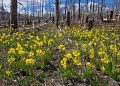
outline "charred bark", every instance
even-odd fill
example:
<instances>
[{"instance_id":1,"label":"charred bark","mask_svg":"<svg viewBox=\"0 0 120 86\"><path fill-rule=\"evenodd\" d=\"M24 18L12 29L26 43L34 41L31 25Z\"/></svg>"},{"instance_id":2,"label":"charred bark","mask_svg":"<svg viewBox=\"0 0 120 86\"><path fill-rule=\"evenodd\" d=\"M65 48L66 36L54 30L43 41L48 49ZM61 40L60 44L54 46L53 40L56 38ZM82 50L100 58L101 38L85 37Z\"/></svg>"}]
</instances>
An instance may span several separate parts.
<instances>
[{"instance_id":1,"label":"charred bark","mask_svg":"<svg viewBox=\"0 0 120 86\"><path fill-rule=\"evenodd\" d=\"M13 32L18 31L18 27L17 16L17 0L11 0L11 5L10 18L10 23L13 29Z\"/></svg>"},{"instance_id":2,"label":"charred bark","mask_svg":"<svg viewBox=\"0 0 120 86\"><path fill-rule=\"evenodd\" d=\"M56 6L56 27L60 26L59 25L59 0L56 0L56 4L55 2Z\"/></svg>"},{"instance_id":3,"label":"charred bark","mask_svg":"<svg viewBox=\"0 0 120 86\"><path fill-rule=\"evenodd\" d=\"M67 25L69 28L70 24L70 12L68 12L67 15Z\"/></svg>"}]
</instances>

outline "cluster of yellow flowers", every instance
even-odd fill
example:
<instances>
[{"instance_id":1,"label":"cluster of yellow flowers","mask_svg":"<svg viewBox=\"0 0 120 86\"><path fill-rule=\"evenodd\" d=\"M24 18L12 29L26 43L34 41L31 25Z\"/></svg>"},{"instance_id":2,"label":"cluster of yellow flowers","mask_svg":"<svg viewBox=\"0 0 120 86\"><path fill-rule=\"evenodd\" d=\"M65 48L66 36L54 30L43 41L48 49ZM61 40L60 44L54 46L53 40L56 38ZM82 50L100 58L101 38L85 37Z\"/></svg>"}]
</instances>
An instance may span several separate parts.
<instances>
[{"instance_id":1,"label":"cluster of yellow flowers","mask_svg":"<svg viewBox=\"0 0 120 86\"><path fill-rule=\"evenodd\" d=\"M120 49L117 54L118 59L120 59Z\"/></svg>"},{"instance_id":2,"label":"cluster of yellow flowers","mask_svg":"<svg viewBox=\"0 0 120 86\"><path fill-rule=\"evenodd\" d=\"M63 45L59 45L58 48L59 50L64 51L66 50L65 46Z\"/></svg>"},{"instance_id":3,"label":"cluster of yellow flowers","mask_svg":"<svg viewBox=\"0 0 120 86\"><path fill-rule=\"evenodd\" d=\"M67 67L67 58L63 58L60 62L60 63L63 67L65 70Z\"/></svg>"},{"instance_id":4,"label":"cluster of yellow flowers","mask_svg":"<svg viewBox=\"0 0 120 86\"><path fill-rule=\"evenodd\" d=\"M87 62L86 65L87 67L92 68L95 66L89 62Z\"/></svg>"},{"instance_id":5,"label":"cluster of yellow flowers","mask_svg":"<svg viewBox=\"0 0 120 86\"><path fill-rule=\"evenodd\" d=\"M11 71L10 70L6 70L5 72L7 76L8 74L8 77L11 73Z\"/></svg>"},{"instance_id":6,"label":"cluster of yellow flowers","mask_svg":"<svg viewBox=\"0 0 120 86\"><path fill-rule=\"evenodd\" d=\"M17 45L16 50L17 50L19 55L24 55L25 53L25 52L22 47L18 42Z\"/></svg>"},{"instance_id":7,"label":"cluster of yellow flowers","mask_svg":"<svg viewBox=\"0 0 120 86\"><path fill-rule=\"evenodd\" d=\"M78 66L81 66L82 64L80 58L80 51L78 50L73 50L72 53L68 53L64 55L64 57L60 62L60 63L63 67L65 70L67 67L67 62L72 59L73 63Z\"/></svg>"},{"instance_id":8,"label":"cluster of yellow flowers","mask_svg":"<svg viewBox=\"0 0 120 86\"><path fill-rule=\"evenodd\" d=\"M48 41L48 45L52 46L51 45L55 42L54 41L53 39L49 39Z\"/></svg>"},{"instance_id":9,"label":"cluster of yellow flowers","mask_svg":"<svg viewBox=\"0 0 120 86\"><path fill-rule=\"evenodd\" d=\"M10 64L14 62L15 60L15 58L14 57L10 57L8 60L9 65Z\"/></svg>"},{"instance_id":10,"label":"cluster of yellow flowers","mask_svg":"<svg viewBox=\"0 0 120 86\"><path fill-rule=\"evenodd\" d=\"M107 54L105 54L105 57L101 59L101 62L107 64L109 62L109 58Z\"/></svg>"},{"instance_id":11,"label":"cluster of yellow flowers","mask_svg":"<svg viewBox=\"0 0 120 86\"><path fill-rule=\"evenodd\" d=\"M34 52L32 51L31 50L28 54L29 57L33 57L34 56Z\"/></svg>"},{"instance_id":12,"label":"cluster of yellow flowers","mask_svg":"<svg viewBox=\"0 0 120 86\"><path fill-rule=\"evenodd\" d=\"M0 64L0 70L2 68L2 64Z\"/></svg>"},{"instance_id":13,"label":"cluster of yellow flowers","mask_svg":"<svg viewBox=\"0 0 120 86\"><path fill-rule=\"evenodd\" d=\"M118 49L117 51L117 46L115 45L110 45L110 49L114 52L112 53L117 53Z\"/></svg>"},{"instance_id":14,"label":"cluster of yellow flowers","mask_svg":"<svg viewBox=\"0 0 120 86\"><path fill-rule=\"evenodd\" d=\"M39 49L35 51L37 52L36 53L39 55L44 55L45 53L43 50Z\"/></svg>"},{"instance_id":15,"label":"cluster of yellow flowers","mask_svg":"<svg viewBox=\"0 0 120 86\"><path fill-rule=\"evenodd\" d=\"M94 49L90 49L89 53L91 54L89 55L92 60L94 57Z\"/></svg>"},{"instance_id":16,"label":"cluster of yellow flowers","mask_svg":"<svg viewBox=\"0 0 120 86\"><path fill-rule=\"evenodd\" d=\"M10 51L9 49L8 54L15 54L15 49L14 48L10 48Z\"/></svg>"},{"instance_id":17,"label":"cluster of yellow flowers","mask_svg":"<svg viewBox=\"0 0 120 86\"><path fill-rule=\"evenodd\" d=\"M25 60L26 65L34 65L35 63L35 59L31 58Z\"/></svg>"}]
</instances>

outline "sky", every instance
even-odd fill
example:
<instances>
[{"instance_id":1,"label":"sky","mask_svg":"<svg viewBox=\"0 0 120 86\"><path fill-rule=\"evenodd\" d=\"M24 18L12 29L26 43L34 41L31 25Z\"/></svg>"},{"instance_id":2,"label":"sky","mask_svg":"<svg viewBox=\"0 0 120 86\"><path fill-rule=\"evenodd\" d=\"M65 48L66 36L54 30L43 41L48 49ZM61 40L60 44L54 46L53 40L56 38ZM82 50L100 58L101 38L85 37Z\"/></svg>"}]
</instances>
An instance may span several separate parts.
<instances>
[{"instance_id":1,"label":"sky","mask_svg":"<svg viewBox=\"0 0 120 86\"><path fill-rule=\"evenodd\" d=\"M31 5L30 1L32 1L32 0L19 0L17 1L23 4L23 6L19 5L18 6L18 11L22 13L26 12L25 11L24 9L26 9L27 13L28 11L30 15L33 11L37 13L41 11L39 8L40 8L39 4L40 6L40 0L34 0L35 2L34 7L34 11L32 7L34 6L32 5ZM55 0L45 0L48 2L46 3L45 3L43 7L44 7L44 11L43 9L44 13L47 11L49 11L53 10L53 7L55 10L55 4L54 6ZM106 9L108 9L114 7L115 0L106 0ZM7 11L10 11L10 0L3 0L4 2L4 6ZM64 10L65 2L67 0L59 0L60 2L60 6L61 10ZM83 6L84 8L85 2L87 0L81 0L81 6ZM78 0L76 0L76 12L78 9ZM94 0L95 1L94 4L97 5L98 5L98 1L97 3L98 0ZM89 1L88 5L92 4L91 0L89 0ZM48 9L48 5L49 3L50 7ZM27 5L27 1L30 3L28 4ZM73 0L69 0L70 2ZM1 8L1 4L0 2L0 6ZM2 0L0 0L1 3ZM100 1L102 0L99 0ZM101 5L101 2L100 3Z\"/></svg>"}]
</instances>

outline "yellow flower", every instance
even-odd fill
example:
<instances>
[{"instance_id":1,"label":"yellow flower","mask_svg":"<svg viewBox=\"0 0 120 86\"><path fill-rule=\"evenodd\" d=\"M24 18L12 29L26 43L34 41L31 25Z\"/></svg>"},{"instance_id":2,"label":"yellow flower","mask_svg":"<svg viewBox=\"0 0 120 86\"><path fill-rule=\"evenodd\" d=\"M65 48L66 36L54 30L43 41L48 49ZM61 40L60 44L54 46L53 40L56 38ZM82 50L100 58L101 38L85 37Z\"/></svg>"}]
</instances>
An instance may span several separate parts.
<instances>
[{"instance_id":1,"label":"yellow flower","mask_svg":"<svg viewBox=\"0 0 120 86\"><path fill-rule=\"evenodd\" d=\"M33 49L33 45L30 45L30 48Z\"/></svg>"},{"instance_id":2,"label":"yellow flower","mask_svg":"<svg viewBox=\"0 0 120 86\"><path fill-rule=\"evenodd\" d=\"M54 38L57 38L57 35L54 35Z\"/></svg>"},{"instance_id":3,"label":"yellow flower","mask_svg":"<svg viewBox=\"0 0 120 86\"><path fill-rule=\"evenodd\" d=\"M67 53L65 56L68 60L72 58L72 54L71 53Z\"/></svg>"},{"instance_id":4,"label":"yellow flower","mask_svg":"<svg viewBox=\"0 0 120 86\"><path fill-rule=\"evenodd\" d=\"M2 42L2 39L0 39L0 42Z\"/></svg>"},{"instance_id":5,"label":"yellow flower","mask_svg":"<svg viewBox=\"0 0 120 86\"><path fill-rule=\"evenodd\" d=\"M0 63L0 68L1 70L2 66Z\"/></svg>"},{"instance_id":6,"label":"yellow flower","mask_svg":"<svg viewBox=\"0 0 120 86\"><path fill-rule=\"evenodd\" d=\"M28 35L30 39L34 38L35 37L30 34L28 34Z\"/></svg>"},{"instance_id":7,"label":"yellow flower","mask_svg":"<svg viewBox=\"0 0 120 86\"><path fill-rule=\"evenodd\" d=\"M19 55L24 55L25 53L25 51L24 50L20 50L18 51Z\"/></svg>"},{"instance_id":8,"label":"yellow flower","mask_svg":"<svg viewBox=\"0 0 120 86\"><path fill-rule=\"evenodd\" d=\"M62 58L64 59L60 61L60 63L63 67L65 70L67 67L67 59L66 58Z\"/></svg>"},{"instance_id":9,"label":"yellow flower","mask_svg":"<svg viewBox=\"0 0 120 86\"><path fill-rule=\"evenodd\" d=\"M93 43L92 40L89 44L90 47Z\"/></svg>"},{"instance_id":10,"label":"yellow flower","mask_svg":"<svg viewBox=\"0 0 120 86\"><path fill-rule=\"evenodd\" d=\"M93 65L89 62L87 62L86 65L87 67L92 68L95 66Z\"/></svg>"},{"instance_id":11,"label":"yellow flower","mask_svg":"<svg viewBox=\"0 0 120 86\"><path fill-rule=\"evenodd\" d=\"M110 49L116 53L117 51L117 46L116 45L112 45L111 43L110 48Z\"/></svg>"},{"instance_id":12,"label":"yellow flower","mask_svg":"<svg viewBox=\"0 0 120 86\"><path fill-rule=\"evenodd\" d=\"M80 61L80 57L74 57L75 58L72 58L74 63L76 64L74 65L81 66L82 64Z\"/></svg>"},{"instance_id":13,"label":"yellow flower","mask_svg":"<svg viewBox=\"0 0 120 86\"><path fill-rule=\"evenodd\" d=\"M11 71L9 70L7 70L5 71L6 75L10 75L11 73Z\"/></svg>"},{"instance_id":14,"label":"yellow flower","mask_svg":"<svg viewBox=\"0 0 120 86\"><path fill-rule=\"evenodd\" d=\"M36 53L40 55L44 55L46 53L40 49L38 49L37 51L36 49Z\"/></svg>"},{"instance_id":15,"label":"yellow flower","mask_svg":"<svg viewBox=\"0 0 120 86\"><path fill-rule=\"evenodd\" d=\"M82 47L84 51L86 51L87 45L88 44L82 44Z\"/></svg>"},{"instance_id":16,"label":"yellow flower","mask_svg":"<svg viewBox=\"0 0 120 86\"><path fill-rule=\"evenodd\" d=\"M32 51L31 50L28 54L29 58L30 57L34 56L34 52Z\"/></svg>"},{"instance_id":17,"label":"yellow flower","mask_svg":"<svg viewBox=\"0 0 120 86\"><path fill-rule=\"evenodd\" d=\"M98 54L99 55L101 56L105 54L105 52L103 51L99 51Z\"/></svg>"},{"instance_id":18,"label":"yellow flower","mask_svg":"<svg viewBox=\"0 0 120 86\"><path fill-rule=\"evenodd\" d=\"M120 43L117 44L120 46Z\"/></svg>"},{"instance_id":19,"label":"yellow flower","mask_svg":"<svg viewBox=\"0 0 120 86\"><path fill-rule=\"evenodd\" d=\"M59 44L58 49L64 51L66 49L64 45L60 45Z\"/></svg>"},{"instance_id":20,"label":"yellow flower","mask_svg":"<svg viewBox=\"0 0 120 86\"><path fill-rule=\"evenodd\" d=\"M105 57L101 59L101 62L106 63L106 65L109 61L110 60L106 57Z\"/></svg>"},{"instance_id":21,"label":"yellow flower","mask_svg":"<svg viewBox=\"0 0 120 86\"><path fill-rule=\"evenodd\" d=\"M17 43L17 44L16 50L20 51L18 50L23 50L23 49L19 43Z\"/></svg>"},{"instance_id":22,"label":"yellow flower","mask_svg":"<svg viewBox=\"0 0 120 86\"><path fill-rule=\"evenodd\" d=\"M102 73L103 72L105 71L105 67L103 65L101 68Z\"/></svg>"},{"instance_id":23,"label":"yellow flower","mask_svg":"<svg viewBox=\"0 0 120 86\"><path fill-rule=\"evenodd\" d=\"M15 49L14 48L10 48L10 51L9 49L8 54L15 54Z\"/></svg>"},{"instance_id":24,"label":"yellow flower","mask_svg":"<svg viewBox=\"0 0 120 86\"><path fill-rule=\"evenodd\" d=\"M90 49L89 54L90 52L90 58L93 59L94 57L94 49Z\"/></svg>"},{"instance_id":25,"label":"yellow flower","mask_svg":"<svg viewBox=\"0 0 120 86\"><path fill-rule=\"evenodd\" d=\"M15 60L15 58L14 57L10 57L8 60L9 65L10 64L14 62Z\"/></svg>"},{"instance_id":26,"label":"yellow flower","mask_svg":"<svg viewBox=\"0 0 120 86\"><path fill-rule=\"evenodd\" d=\"M82 44L82 48L86 48L87 46L87 44Z\"/></svg>"},{"instance_id":27,"label":"yellow flower","mask_svg":"<svg viewBox=\"0 0 120 86\"><path fill-rule=\"evenodd\" d=\"M53 39L49 39L51 40L48 40L48 45L52 45L53 42L54 44L54 40Z\"/></svg>"},{"instance_id":28,"label":"yellow flower","mask_svg":"<svg viewBox=\"0 0 120 86\"><path fill-rule=\"evenodd\" d=\"M36 44L40 47L44 46L44 45L43 41L41 41Z\"/></svg>"},{"instance_id":29,"label":"yellow flower","mask_svg":"<svg viewBox=\"0 0 120 86\"><path fill-rule=\"evenodd\" d=\"M58 37L62 38L61 37L63 36L61 32L59 35L58 33Z\"/></svg>"},{"instance_id":30,"label":"yellow flower","mask_svg":"<svg viewBox=\"0 0 120 86\"><path fill-rule=\"evenodd\" d=\"M77 57L80 56L80 51L78 50L79 51L75 50L72 52L73 56Z\"/></svg>"},{"instance_id":31,"label":"yellow flower","mask_svg":"<svg viewBox=\"0 0 120 86\"><path fill-rule=\"evenodd\" d=\"M28 44L24 44L25 47L28 47Z\"/></svg>"},{"instance_id":32,"label":"yellow flower","mask_svg":"<svg viewBox=\"0 0 120 86\"><path fill-rule=\"evenodd\" d=\"M36 35L36 40L39 41L41 39L37 36Z\"/></svg>"},{"instance_id":33,"label":"yellow flower","mask_svg":"<svg viewBox=\"0 0 120 86\"><path fill-rule=\"evenodd\" d=\"M78 46L80 45L76 42L75 45Z\"/></svg>"},{"instance_id":34,"label":"yellow flower","mask_svg":"<svg viewBox=\"0 0 120 86\"><path fill-rule=\"evenodd\" d=\"M117 57L120 58L120 49L117 54Z\"/></svg>"},{"instance_id":35,"label":"yellow flower","mask_svg":"<svg viewBox=\"0 0 120 86\"><path fill-rule=\"evenodd\" d=\"M94 42L94 46L98 45L96 44L98 43Z\"/></svg>"},{"instance_id":36,"label":"yellow flower","mask_svg":"<svg viewBox=\"0 0 120 86\"><path fill-rule=\"evenodd\" d=\"M35 63L35 59L31 58L30 59L26 59L25 61L26 65L33 65Z\"/></svg>"}]
</instances>

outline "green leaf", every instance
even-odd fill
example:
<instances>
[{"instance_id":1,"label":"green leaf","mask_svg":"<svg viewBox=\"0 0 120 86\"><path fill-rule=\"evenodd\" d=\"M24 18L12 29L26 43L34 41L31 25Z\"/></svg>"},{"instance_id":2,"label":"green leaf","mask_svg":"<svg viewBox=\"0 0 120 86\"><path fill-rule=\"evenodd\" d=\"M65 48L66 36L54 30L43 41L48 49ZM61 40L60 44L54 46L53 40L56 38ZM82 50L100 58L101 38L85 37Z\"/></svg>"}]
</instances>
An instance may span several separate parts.
<instances>
[{"instance_id":1,"label":"green leaf","mask_svg":"<svg viewBox=\"0 0 120 86\"><path fill-rule=\"evenodd\" d=\"M24 78L23 79L18 81L18 84L20 82L26 85L30 84L33 80L34 84L37 80L33 77L29 76Z\"/></svg>"},{"instance_id":2,"label":"green leaf","mask_svg":"<svg viewBox=\"0 0 120 86\"><path fill-rule=\"evenodd\" d=\"M111 75L113 72L113 63L111 62L110 61L107 65L106 72L107 70L107 75L108 73L111 77Z\"/></svg>"}]
</instances>

